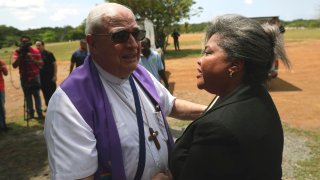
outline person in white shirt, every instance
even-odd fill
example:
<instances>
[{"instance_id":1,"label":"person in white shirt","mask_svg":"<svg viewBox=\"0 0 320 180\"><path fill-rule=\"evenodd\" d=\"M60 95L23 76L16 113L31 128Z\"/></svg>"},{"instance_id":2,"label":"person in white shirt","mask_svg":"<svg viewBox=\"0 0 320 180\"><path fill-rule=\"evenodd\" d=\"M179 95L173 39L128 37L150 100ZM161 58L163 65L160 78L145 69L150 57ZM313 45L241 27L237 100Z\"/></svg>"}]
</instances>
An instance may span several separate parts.
<instances>
[{"instance_id":1,"label":"person in white shirt","mask_svg":"<svg viewBox=\"0 0 320 180\"><path fill-rule=\"evenodd\" d=\"M86 38L90 54L82 66L76 68L58 88L50 100L47 111L44 131L48 152L48 156L52 179L106 179L110 178L114 180L137 179L147 180L154 179L171 179L168 169L168 153L172 150L173 140L166 119L167 115L182 119L195 119L205 110L206 106L193 103L173 97L164 86L139 64L141 46L140 42L145 36L145 31L140 29L131 10L122 5L114 3L105 3L92 8L86 20Z\"/></svg>"},{"instance_id":2,"label":"person in white shirt","mask_svg":"<svg viewBox=\"0 0 320 180\"><path fill-rule=\"evenodd\" d=\"M157 80L161 82L161 79L168 90L169 87L168 80L165 74L165 72L163 64L161 59L161 55L157 52L153 50L150 49L151 45L150 41L151 40L146 37L141 42L141 55L139 63L147 69Z\"/></svg>"}]
</instances>

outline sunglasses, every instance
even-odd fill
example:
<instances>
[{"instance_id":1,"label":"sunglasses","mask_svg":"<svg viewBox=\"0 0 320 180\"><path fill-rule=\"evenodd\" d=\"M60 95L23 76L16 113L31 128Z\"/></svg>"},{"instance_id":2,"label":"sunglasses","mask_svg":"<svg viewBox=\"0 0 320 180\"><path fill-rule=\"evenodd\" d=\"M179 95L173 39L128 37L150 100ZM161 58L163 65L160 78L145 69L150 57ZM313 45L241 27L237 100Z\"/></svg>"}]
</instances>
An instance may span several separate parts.
<instances>
[{"instance_id":1,"label":"sunglasses","mask_svg":"<svg viewBox=\"0 0 320 180\"><path fill-rule=\"evenodd\" d=\"M98 36L111 36L111 39L113 43L123 43L127 42L130 36L130 34L136 39L134 40L140 41L144 39L146 35L146 32L147 31L136 28L131 32L126 29L111 33L105 34L93 34L91 35Z\"/></svg>"}]
</instances>

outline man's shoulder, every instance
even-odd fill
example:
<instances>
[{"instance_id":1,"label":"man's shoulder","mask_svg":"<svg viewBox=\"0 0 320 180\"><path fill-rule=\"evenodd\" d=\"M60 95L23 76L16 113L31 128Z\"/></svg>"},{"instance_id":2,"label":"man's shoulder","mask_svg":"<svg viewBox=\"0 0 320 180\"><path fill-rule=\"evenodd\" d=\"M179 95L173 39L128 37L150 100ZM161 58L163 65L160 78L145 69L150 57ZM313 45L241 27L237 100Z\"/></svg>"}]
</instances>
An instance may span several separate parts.
<instances>
[{"instance_id":1,"label":"man's shoulder","mask_svg":"<svg viewBox=\"0 0 320 180\"><path fill-rule=\"evenodd\" d=\"M81 91L92 82L90 75L84 69L76 68L60 85L60 86L63 90L67 92L71 92L74 94L75 94L80 91ZM80 75L81 73L81 77ZM68 90L70 91L67 91Z\"/></svg>"},{"instance_id":2,"label":"man's shoulder","mask_svg":"<svg viewBox=\"0 0 320 180\"><path fill-rule=\"evenodd\" d=\"M88 51L80 50L82 49L78 49L72 54L78 56L83 56L83 54L88 54Z\"/></svg>"},{"instance_id":3,"label":"man's shoulder","mask_svg":"<svg viewBox=\"0 0 320 180\"><path fill-rule=\"evenodd\" d=\"M30 47L29 51L30 49L30 53L35 54L40 54L40 51L38 49Z\"/></svg>"},{"instance_id":4,"label":"man's shoulder","mask_svg":"<svg viewBox=\"0 0 320 180\"><path fill-rule=\"evenodd\" d=\"M42 53L50 55L54 55L53 54L51 51L44 49L42 52Z\"/></svg>"},{"instance_id":5,"label":"man's shoulder","mask_svg":"<svg viewBox=\"0 0 320 180\"><path fill-rule=\"evenodd\" d=\"M74 55L81 53L80 52L80 50L78 49L74 51L73 54Z\"/></svg>"},{"instance_id":6,"label":"man's shoulder","mask_svg":"<svg viewBox=\"0 0 320 180\"><path fill-rule=\"evenodd\" d=\"M46 50L47 49L43 50L49 54L53 54L52 51Z\"/></svg>"},{"instance_id":7,"label":"man's shoulder","mask_svg":"<svg viewBox=\"0 0 320 180\"><path fill-rule=\"evenodd\" d=\"M41 53L38 49L30 47L29 52L31 53L32 57L38 60L41 59Z\"/></svg>"},{"instance_id":8,"label":"man's shoulder","mask_svg":"<svg viewBox=\"0 0 320 180\"><path fill-rule=\"evenodd\" d=\"M151 50L151 54L155 56L160 56L160 53L154 50Z\"/></svg>"},{"instance_id":9,"label":"man's shoulder","mask_svg":"<svg viewBox=\"0 0 320 180\"><path fill-rule=\"evenodd\" d=\"M162 58L160 52L153 50L152 49L153 58L154 56L157 60L161 60Z\"/></svg>"}]
</instances>

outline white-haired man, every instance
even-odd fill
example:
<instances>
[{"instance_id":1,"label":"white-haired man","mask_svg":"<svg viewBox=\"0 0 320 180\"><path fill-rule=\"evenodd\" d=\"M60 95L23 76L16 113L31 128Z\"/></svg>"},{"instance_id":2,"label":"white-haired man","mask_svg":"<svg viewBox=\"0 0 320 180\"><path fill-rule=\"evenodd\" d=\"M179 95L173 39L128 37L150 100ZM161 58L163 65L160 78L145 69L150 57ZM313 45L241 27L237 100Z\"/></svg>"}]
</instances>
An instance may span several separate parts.
<instances>
[{"instance_id":1,"label":"white-haired man","mask_svg":"<svg viewBox=\"0 0 320 180\"><path fill-rule=\"evenodd\" d=\"M113 180L138 179L148 180L153 179L169 179L168 166L168 154L171 149L173 142L165 116L169 115L183 119L193 119L197 117L205 110L206 106L196 104L175 98L144 68L138 65L141 47L140 41L145 37L145 32L138 27L134 15L130 9L119 4L111 3L106 3L92 8L87 18L86 31L86 39L88 44L90 55L85 61L83 65L75 70L60 86L50 100L46 118L45 135L48 148L49 160L53 179L105 179L112 178Z\"/></svg>"}]
</instances>

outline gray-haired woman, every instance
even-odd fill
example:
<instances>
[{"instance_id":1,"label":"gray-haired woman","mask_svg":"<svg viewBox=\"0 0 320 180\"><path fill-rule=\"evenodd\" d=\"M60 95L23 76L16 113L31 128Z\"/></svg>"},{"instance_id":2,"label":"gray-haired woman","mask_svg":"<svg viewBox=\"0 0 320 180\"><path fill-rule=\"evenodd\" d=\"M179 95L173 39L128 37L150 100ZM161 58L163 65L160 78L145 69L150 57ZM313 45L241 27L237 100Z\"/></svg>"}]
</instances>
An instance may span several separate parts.
<instances>
[{"instance_id":1,"label":"gray-haired woman","mask_svg":"<svg viewBox=\"0 0 320 180\"><path fill-rule=\"evenodd\" d=\"M270 95L263 85L268 77L268 73L275 59L281 59L289 69L290 64L283 46L282 38L278 26L267 24L262 25L256 21L239 15L229 14L215 18L209 26L206 35L204 53L202 57L197 61L198 65L197 85L199 89L203 89L213 94L217 95L202 116L189 125L184 134L177 141L170 160L170 169L175 180L202 179L250 179L269 180L281 179L282 173L283 131L279 115Z\"/></svg>"}]
</instances>

